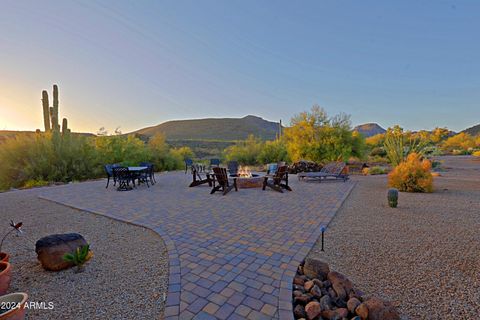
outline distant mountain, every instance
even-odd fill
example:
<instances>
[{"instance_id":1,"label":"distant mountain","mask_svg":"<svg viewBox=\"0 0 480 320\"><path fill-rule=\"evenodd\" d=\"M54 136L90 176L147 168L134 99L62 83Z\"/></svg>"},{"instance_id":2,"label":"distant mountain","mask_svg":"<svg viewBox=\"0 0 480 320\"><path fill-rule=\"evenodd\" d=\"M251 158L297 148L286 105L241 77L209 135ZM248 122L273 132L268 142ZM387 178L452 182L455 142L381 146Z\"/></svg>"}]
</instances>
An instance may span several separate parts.
<instances>
[{"instance_id":1,"label":"distant mountain","mask_svg":"<svg viewBox=\"0 0 480 320\"><path fill-rule=\"evenodd\" d=\"M478 135L480 134L480 124L473 126L462 131L463 132L467 133L473 136Z\"/></svg>"},{"instance_id":2,"label":"distant mountain","mask_svg":"<svg viewBox=\"0 0 480 320\"><path fill-rule=\"evenodd\" d=\"M386 132L387 131L376 123L367 123L365 124L359 125L354 128L354 131L356 131L362 134L366 137L368 137L373 136L378 134L382 134Z\"/></svg>"},{"instance_id":3,"label":"distant mountain","mask_svg":"<svg viewBox=\"0 0 480 320\"><path fill-rule=\"evenodd\" d=\"M279 123L268 121L256 116L249 115L242 118L212 118L204 119L182 120L169 121L155 126L145 128L132 132L143 136L150 137L160 132L164 134L168 140L222 140L226 141L231 140L242 140L247 138L251 134L262 139L267 140L275 139L279 129Z\"/></svg>"}]
</instances>

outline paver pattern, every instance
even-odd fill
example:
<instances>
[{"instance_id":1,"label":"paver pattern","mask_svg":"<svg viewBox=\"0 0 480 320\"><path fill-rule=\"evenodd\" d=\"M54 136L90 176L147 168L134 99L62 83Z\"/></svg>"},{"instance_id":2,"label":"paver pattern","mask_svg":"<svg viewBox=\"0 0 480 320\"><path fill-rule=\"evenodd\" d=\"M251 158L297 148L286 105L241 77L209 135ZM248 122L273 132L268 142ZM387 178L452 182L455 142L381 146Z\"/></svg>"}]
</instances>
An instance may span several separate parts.
<instances>
[{"instance_id":1,"label":"paver pattern","mask_svg":"<svg viewBox=\"0 0 480 320\"><path fill-rule=\"evenodd\" d=\"M167 247L169 256L169 286L164 317L168 319L293 319L291 300L291 287L296 268L312 247L319 235L321 225L327 225L353 187L353 182L310 183L297 181L295 176L291 176L292 192L279 193L272 190L244 189L223 196L219 193L210 196L208 185L187 188L192 176L175 172L157 175L157 184L149 188L141 186L132 191L118 192L112 187L105 189L105 181L93 181L43 189L39 197L76 208L151 228L161 235Z\"/></svg>"}]
</instances>

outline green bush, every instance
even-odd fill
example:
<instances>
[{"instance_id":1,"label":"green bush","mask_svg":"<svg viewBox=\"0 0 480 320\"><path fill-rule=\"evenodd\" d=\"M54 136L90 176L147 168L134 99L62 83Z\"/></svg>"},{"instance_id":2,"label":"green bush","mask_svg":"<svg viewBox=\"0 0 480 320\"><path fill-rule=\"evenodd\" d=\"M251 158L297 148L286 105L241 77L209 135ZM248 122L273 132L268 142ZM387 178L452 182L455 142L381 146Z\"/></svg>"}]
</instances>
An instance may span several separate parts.
<instances>
[{"instance_id":1,"label":"green bush","mask_svg":"<svg viewBox=\"0 0 480 320\"><path fill-rule=\"evenodd\" d=\"M257 162L261 164L274 163L281 161L289 161L287 149L285 143L280 139L272 141L266 141L264 145L257 158Z\"/></svg>"},{"instance_id":2,"label":"green bush","mask_svg":"<svg viewBox=\"0 0 480 320\"><path fill-rule=\"evenodd\" d=\"M258 158L262 150L264 145L261 140L256 138L251 134L247 139L243 141L239 141L234 145L227 147L224 152L224 156L227 161L237 161L243 165L253 165L258 164Z\"/></svg>"},{"instance_id":3,"label":"green bush","mask_svg":"<svg viewBox=\"0 0 480 320\"><path fill-rule=\"evenodd\" d=\"M365 144L365 140L362 135L352 132L349 116L342 114L333 117L329 117L323 109L318 106L313 106L310 112L304 112L292 118L290 127L285 129L285 136L286 146L288 153L290 159L295 162L303 159L316 162L325 162L341 160L346 161L352 156L360 158L364 158Z\"/></svg>"}]
</instances>

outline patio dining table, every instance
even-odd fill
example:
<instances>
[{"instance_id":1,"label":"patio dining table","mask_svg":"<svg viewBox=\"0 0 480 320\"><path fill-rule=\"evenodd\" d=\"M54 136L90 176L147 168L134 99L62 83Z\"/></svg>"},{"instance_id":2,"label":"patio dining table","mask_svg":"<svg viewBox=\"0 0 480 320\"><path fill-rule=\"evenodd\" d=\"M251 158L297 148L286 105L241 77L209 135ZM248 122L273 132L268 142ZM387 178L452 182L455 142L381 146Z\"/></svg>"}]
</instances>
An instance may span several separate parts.
<instances>
[{"instance_id":1,"label":"patio dining table","mask_svg":"<svg viewBox=\"0 0 480 320\"><path fill-rule=\"evenodd\" d=\"M133 167L128 167L128 170L132 172L140 172L148 169L148 167L144 166L131 166Z\"/></svg>"}]
</instances>

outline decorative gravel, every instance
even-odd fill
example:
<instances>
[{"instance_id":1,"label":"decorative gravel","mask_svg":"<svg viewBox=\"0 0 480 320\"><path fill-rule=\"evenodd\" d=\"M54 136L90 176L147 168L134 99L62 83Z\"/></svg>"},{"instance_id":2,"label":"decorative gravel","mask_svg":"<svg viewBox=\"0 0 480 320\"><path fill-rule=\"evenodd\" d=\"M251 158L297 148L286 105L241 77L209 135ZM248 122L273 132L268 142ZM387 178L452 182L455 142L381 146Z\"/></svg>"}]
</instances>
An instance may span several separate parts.
<instances>
[{"instance_id":1,"label":"decorative gravel","mask_svg":"<svg viewBox=\"0 0 480 320\"><path fill-rule=\"evenodd\" d=\"M434 179L435 193L428 194L400 193L398 209L388 208L386 197L386 176L374 176L354 178L358 184L328 227L326 234L326 252L320 252L320 241L313 249L309 256L320 258L329 263L332 268L347 275L356 285L368 295L374 295L393 302L406 319L476 319L480 313L480 161L469 157L440 157L447 171Z\"/></svg>"},{"instance_id":2,"label":"decorative gravel","mask_svg":"<svg viewBox=\"0 0 480 320\"><path fill-rule=\"evenodd\" d=\"M11 254L13 277L9 292L22 291L29 293L29 302L53 302L53 310L27 310L27 319L161 319L168 282L168 265L166 248L160 237L155 233L147 229L58 205L36 197L37 190L3 192L0 196L0 232L8 231L8 220L23 221L25 234L20 237L16 236L6 239L3 249ZM50 234L76 232L83 235L91 245L94 255L83 273L75 273L75 268L57 272L45 272L37 261L33 243L43 236Z\"/></svg>"}]
</instances>

